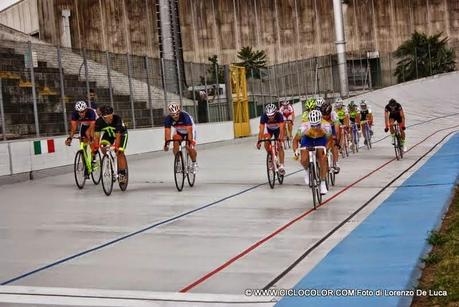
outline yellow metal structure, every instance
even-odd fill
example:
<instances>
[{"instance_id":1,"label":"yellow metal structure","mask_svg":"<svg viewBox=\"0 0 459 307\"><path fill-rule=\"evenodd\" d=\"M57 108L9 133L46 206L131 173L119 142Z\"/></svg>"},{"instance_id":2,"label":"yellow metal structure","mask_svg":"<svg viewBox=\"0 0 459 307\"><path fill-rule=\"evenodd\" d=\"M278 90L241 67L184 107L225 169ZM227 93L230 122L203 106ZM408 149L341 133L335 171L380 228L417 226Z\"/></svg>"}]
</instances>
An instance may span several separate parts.
<instances>
[{"instance_id":1,"label":"yellow metal structure","mask_svg":"<svg viewBox=\"0 0 459 307\"><path fill-rule=\"evenodd\" d=\"M235 137L244 137L250 135L250 129L249 112L247 91L246 74L245 68L233 65L230 66L231 82L232 97L233 107L233 111L234 133Z\"/></svg>"}]
</instances>

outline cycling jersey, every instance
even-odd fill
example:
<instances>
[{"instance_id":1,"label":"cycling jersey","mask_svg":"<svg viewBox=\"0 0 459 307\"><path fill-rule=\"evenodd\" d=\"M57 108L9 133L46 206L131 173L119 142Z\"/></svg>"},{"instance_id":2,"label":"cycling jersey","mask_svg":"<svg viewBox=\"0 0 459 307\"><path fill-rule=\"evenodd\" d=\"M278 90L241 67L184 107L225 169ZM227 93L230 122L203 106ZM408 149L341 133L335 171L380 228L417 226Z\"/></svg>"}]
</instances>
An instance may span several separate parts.
<instances>
[{"instance_id":1,"label":"cycling jersey","mask_svg":"<svg viewBox=\"0 0 459 307\"><path fill-rule=\"evenodd\" d=\"M360 111L360 115L361 121L365 121L367 120L367 116L370 114L372 114L371 110L369 108L368 110L362 111Z\"/></svg>"},{"instance_id":2,"label":"cycling jersey","mask_svg":"<svg viewBox=\"0 0 459 307\"><path fill-rule=\"evenodd\" d=\"M359 113L360 112L356 109L357 110L349 111L349 117L351 122L354 123L355 123L356 118Z\"/></svg>"},{"instance_id":3,"label":"cycling jersey","mask_svg":"<svg viewBox=\"0 0 459 307\"><path fill-rule=\"evenodd\" d=\"M327 146L326 145L329 137L331 136L332 132L331 124L328 122L323 120L319 127L314 127L308 122L302 123L300 128L302 137L301 140L301 147Z\"/></svg>"},{"instance_id":4,"label":"cycling jersey","mask_svg":"<svg viewBox=\"0 0 459 307\"><path fill-rule=\"evenodd\" d=\"M183 136L187 135L188 133L187 127L193 127L193 132L194 130L194 123L193 119L190 114L184 111L181 111L179 117L177 121L174 120L171 115L169 115L165 118L165 122L164 124L165 128L169 128L173 127L175 128L177 133Z\"/></svg>"},{"instance_id":5,"label":"cycling jersey","mask_svg":"<svg viewBox=\"0 0 459 307\"><path fill-rule=\"evenodd\" d=\"M96 112L93 110L88 108L88 109L85 110L85 113L82 117L79 112L75 110L71 113L71 121L76 121L80 123L81 123L82 126L87 126L96 120Z\"/></svg>"},{"instance_id":6,"label":"cycling jersey","mask_svg":"<svg viewBox=\"0 0 459 307\"><path fill-rule=\"evenodd\" d=\"M127 133L127 129L120 116L115 114L114 113L111 123L107 123L101 116L96 121L95 132L103 132L102 139L107 141L111 144L114 144L116 136L116 132L121 134L120 147L122 149L126 149L128 136Z\"/></svg>"},{"instance_id":7,"label":"cycling jersey","mask_svg":"<svg viewBox=\"0 0 459 307\"><path fill-rule=\"evenodd\" d=\"M403 111L402 106L398 103L394 104L387 104L385 108L385 113L389 112L389 118L394 120L400 123L402 121L401 116L401 112Z\"/></svg>"},{"instance_id":8,"label":"cycling jersey","mask_svg":"<svg viewBox=\"0 0 459 307\"><path fill-rule=\"evenodd\" d=\"M336 109L335 111L339 120L341 121L345 119L348 114L345 108L341 108L343 109Z\"/></svg>"},{"instance_id":9,"label":"cycling jersey","mask_svg":"<svg viewBox=\"0 0 459 307\"><path fill-rule=\"evenodd\" d=\"M282 105L279 110L279 112L281 112L284 117L284 121L285 120L291 119L291 117L294 113L294 109L291 105L287 105L287 106Z\"/></svg>"},{"instance_id":10,"label":"cycling jersey","mask_svg":"<svg viewBox=\"0 0 459 307\"><path fill-rule=\"evenodd\" d=\"M265 114L262 115L260 119L260 124L261 124L265 125L265 129L269 130L267 131L279 130L280 126L280 124L284 122L283 116L280 112L276 112L274 116L271 118L270 118Z\"/></svg>"}]
</instances>

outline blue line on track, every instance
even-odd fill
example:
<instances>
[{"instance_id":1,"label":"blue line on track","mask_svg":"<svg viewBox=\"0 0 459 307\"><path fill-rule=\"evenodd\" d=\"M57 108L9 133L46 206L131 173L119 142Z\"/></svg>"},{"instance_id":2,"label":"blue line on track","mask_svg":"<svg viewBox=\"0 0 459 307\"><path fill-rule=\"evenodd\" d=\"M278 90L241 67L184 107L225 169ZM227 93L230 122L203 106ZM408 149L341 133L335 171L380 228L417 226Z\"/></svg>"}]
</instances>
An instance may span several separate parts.
<instances>
[{"instance_id":1,"label":"blue line on track","mask_svg":"<svg viewBox=\"0 0 459 307\"><path fill-rule=\"evenodd\" d=\"M459 169L459 134L455 134L448 142L398 188L369 216L331 251L319 264L296 285L294 289L318 289L319 291L331 289L369 290L373 291L372 296L358 296L356 292L351 296L284 297L276 306L349 306L410 306L412 297L408 291L400 295L390 296L389 290L412 290L416 287L417 279L420 275L419 266L420 259L429 249L426 239L430 231L437 228L450 202L451 196L458 179ZM444 184L437 185L438 181Z\"/></svg>"}]
</instances>

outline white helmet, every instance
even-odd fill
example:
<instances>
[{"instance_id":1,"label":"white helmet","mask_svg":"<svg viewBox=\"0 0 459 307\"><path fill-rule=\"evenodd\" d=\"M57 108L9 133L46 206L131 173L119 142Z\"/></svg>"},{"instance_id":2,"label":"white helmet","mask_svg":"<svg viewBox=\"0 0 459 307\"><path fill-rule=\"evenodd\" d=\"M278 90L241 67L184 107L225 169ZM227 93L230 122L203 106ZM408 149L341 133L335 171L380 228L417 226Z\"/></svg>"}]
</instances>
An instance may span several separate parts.
<instances>
[{"instance_id":1,"label":"white helmet","mask_svg":"<svg viewBox=\"0 0 459 307\"><path fill-rule=\"evenodd\" d=\"M318 97L316 100L316 105L319 109L325 101L323 97Z\"/></svg>"},{"instance_id":2,"label":"white helmet","mask_svg":"<svg viewBox=\"0 0 459 307\"><path fill-rule=\"evenodd\" d=\"M273 104L268 104L267 106L266 104L265 110L267 115L270 116L274 115L275 114L277 109L275 105Z\"/></svg>"},{"instance_id":3,"label":"white helmet","mask_svg":"<svg viewBox=\"0 0 459 307\"><path fill-rule=\"evenodd\" d=\"M320 111L318 110L313 110L309 112L308 117L309 121L311 125L316 125L320 124L322 119L322 115Z\"/></svg>"},{"instance_id":4,"label":"white helmet","mask_svg":"<svg viewBox=\"0 0 459 307\"><path fill-rule=\"evenodd\" d=\"M84 101L77 101L75 104L75 109L77 112L81 112L85 111L88 107L86 102Z\"/></svg>"},{"instance_id":5,"label":"white helmet","mask_svg":"<svg viewBox=\"0 0 459 307\"><path fill-rule=\"evenodd\" d=\"M175 114L179 112L180 110L180 106L176 103L172 103L168 105L168 110L170 114Z\"/></svg>"}]
</instances>

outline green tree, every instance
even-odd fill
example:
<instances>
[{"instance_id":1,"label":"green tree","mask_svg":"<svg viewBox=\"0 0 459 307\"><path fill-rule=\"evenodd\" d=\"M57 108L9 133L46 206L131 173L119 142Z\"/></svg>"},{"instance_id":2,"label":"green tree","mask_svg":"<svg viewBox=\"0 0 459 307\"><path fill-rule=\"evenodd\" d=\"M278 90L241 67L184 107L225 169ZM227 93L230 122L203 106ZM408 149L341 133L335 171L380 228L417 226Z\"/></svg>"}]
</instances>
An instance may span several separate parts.
<instances>
[{"instance_id":1,"label":"green tree","mask_svg":"<svg viewBox=\"0 0 459 307\"><path fill-rule=\"evenodd\" d=\"M423 33L416 32L412 34L410 39L402 43L395 52L394 54L399 60L394 74L397 78L398 83L441 73L453 71L455 70L455 53L453 49L447 46L448 37L441 39L442 33L430 36Z\"/></svg>"},{"instance_id":2,"label":"green tree","mask_svg":"<svg viewBox=\"0 0 459 307\"><path fill-rule=\"evenodd\" d=\"M218 56L216 55L211 56L213 57L208 57L210 64L207 70L207 80L202 76L200 78L202 84L203 84L207 81L207 84L216 84L216 78L218 78L218 83L225 83L224 78L224 67L218 64Z\"/></svg>"},{"instance_id":3,"label":"green tree","mask_svg":"<svg viewBox=\"0 0 459 307\"><path fill-rule=\"evenodd\" d=\"M237 64L246 67L246 74L247 78L252 77L260 79L261 75L261 70L266 68L267 60L267 56L265 50L253 50L252 47L244 47L239 50L237 56L242 61Z\"/></svg>"}]
</instances>

